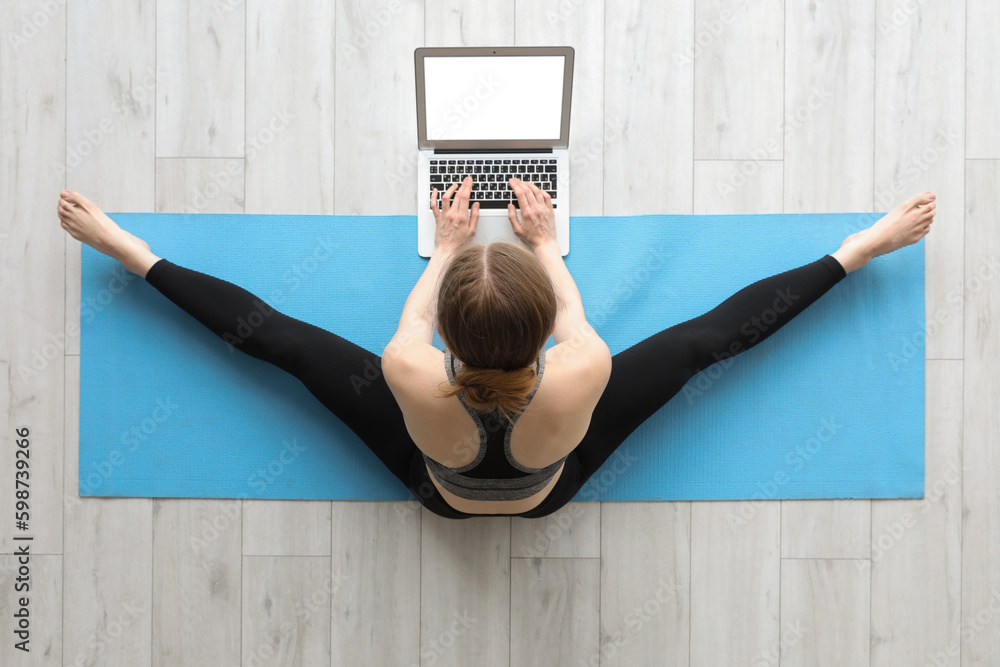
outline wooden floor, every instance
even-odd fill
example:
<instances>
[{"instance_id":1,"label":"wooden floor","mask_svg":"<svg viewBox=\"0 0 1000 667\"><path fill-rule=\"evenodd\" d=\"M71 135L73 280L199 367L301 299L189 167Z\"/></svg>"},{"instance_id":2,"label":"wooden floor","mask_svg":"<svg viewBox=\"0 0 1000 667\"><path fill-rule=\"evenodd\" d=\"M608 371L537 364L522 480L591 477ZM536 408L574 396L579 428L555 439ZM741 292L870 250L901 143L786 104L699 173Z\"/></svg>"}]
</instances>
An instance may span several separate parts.
<instances>
[{"instance_id":1,"label":"wooden floor","mask_svg":"<svg viewBox=\"0 0 1000 667\"><path fill-rule=\"evenodd\" d=\"M0 370L3 413L0 468L0 665L438 665L943 666L1000 665L1000 309L995 278L1000 268L1000 61L993 41L1000 30L1000 5L986 0L909 2L898 0L604 0L394 0L319 2L5 0L0 15ZM54 208L61 188L78 189L107 210L314 214L401 214L415 211L413 49L418 45L571 44L577 54L571 146L575 214L881 211L916 191L937 192L939 216L926 244L927 327L900 341L900 354L926 353L926 496L925 500L577 503L542 521L496 518L448 522L410 503L108 499L78 498L80 247L58 226ZM15 649L18 571L14 525L15 428L31 429L30 655ZM733 515L752 517L734 528Z\"/></svg>"}]
</instances>

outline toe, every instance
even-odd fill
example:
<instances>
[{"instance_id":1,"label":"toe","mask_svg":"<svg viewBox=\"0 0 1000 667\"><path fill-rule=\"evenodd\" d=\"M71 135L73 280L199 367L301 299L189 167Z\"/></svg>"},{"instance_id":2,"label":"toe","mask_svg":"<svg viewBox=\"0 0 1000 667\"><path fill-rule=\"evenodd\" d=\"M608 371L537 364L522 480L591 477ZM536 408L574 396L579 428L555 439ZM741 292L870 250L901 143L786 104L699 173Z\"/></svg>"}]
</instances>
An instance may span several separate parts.
<instances>
[{"instance_id":1,"label":"toe","mask_svg":"<svg viewBox=\"0 0 1000 667\"><path fill-rule=\"evenodd\" d=\"M913 196L906 202L907 208L911 208L915 206L927 204L933 200L933 193L929 192L922 192Z\"/></svg>"},{"instance_id":2,"label":"toe","mask_svg":"<svg viewBox=\"0 0 1000 667\"><path fill-rule=\"evenodd\" d=\"M71 190L66 198L70 203L82 206L90 205L92 203L88 199L78 192Z\"/></svg>"}]
</instances>

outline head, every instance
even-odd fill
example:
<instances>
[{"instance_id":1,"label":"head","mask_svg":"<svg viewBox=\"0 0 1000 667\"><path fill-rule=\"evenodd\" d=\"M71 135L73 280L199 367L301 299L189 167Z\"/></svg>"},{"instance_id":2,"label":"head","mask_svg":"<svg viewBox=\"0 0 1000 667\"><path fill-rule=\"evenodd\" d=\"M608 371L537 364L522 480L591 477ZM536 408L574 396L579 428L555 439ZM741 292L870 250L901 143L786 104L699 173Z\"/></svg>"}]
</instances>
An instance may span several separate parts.
<instances>
[{"instance_id":1,"label":"head","mask_svg":"<svg viewBox=\"0 0 1000 667\"><path fill-rule=\"evenodd\" d=\"M555 291L549 275L534 254L522 246L504 242L496 242L483 245L469 245L459 250L443 273L439 287L437 309L438 330L446 346L464 364L455 377L456 386L443 388L447 397L460 392L470 407L479 410L498 410L508 418L523 411L527 397L536 382L534 364L546 341L554 329L557 306Z\"/></svg>"}]
</instances>

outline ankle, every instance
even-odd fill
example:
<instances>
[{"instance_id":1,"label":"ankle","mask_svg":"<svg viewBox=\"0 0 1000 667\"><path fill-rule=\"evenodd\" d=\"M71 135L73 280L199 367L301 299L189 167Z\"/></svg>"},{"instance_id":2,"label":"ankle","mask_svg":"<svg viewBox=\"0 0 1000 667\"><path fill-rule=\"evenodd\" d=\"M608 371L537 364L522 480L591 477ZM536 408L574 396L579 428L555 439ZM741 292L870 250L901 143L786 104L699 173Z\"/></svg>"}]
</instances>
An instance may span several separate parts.
<instances>
[{"instance_id":1,"label":"ankle","mask_svg":"<svg viewBox=\"0 0 1000 667\"><path fill-rule=\"evenodd\" d=\"M144 278L150 269L160 258L147 249L143 251L132 251L118 258L128 271Z\"/></svg>"},{"instance_id":2,"label":"ankle","mask_svg":"<svg viewBox=\"0 0 1000 667\"><path fill-rule=\"evenodd\" d=\"M842 265L846 273L850 273L861 268L867 264L874 256L867 248L861 247L861 244L854 244L843 247L830 255Z\"/></svg>"}]
</instances>

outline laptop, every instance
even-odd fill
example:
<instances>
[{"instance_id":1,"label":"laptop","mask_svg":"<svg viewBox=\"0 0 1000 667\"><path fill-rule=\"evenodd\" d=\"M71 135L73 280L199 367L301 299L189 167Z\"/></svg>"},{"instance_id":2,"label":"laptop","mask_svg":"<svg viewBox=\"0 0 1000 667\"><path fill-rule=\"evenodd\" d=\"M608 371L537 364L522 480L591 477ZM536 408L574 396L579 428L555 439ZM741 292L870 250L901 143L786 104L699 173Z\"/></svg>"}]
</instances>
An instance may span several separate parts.
<instances>
[{"instance_id":1,"label":"laptop","mask_svg":"<svg viewBox=\"0 0 1000 667\"><path fill-rule=\"evenodd\" d=\"M555 214L556 240L563 256L569 253L569 162L568 151L574 51L572 47L480 47L472 48L416 48L415 53L418 153L417 167L418 253L429 258L434 250L435 220L429 204L433 188L438 188L438 199L452 183L461 183L466 175L473 177L473 192L469 203L480 202L480 215L474 242L486 243L498 240L520 242L508 221L508 203L518 204L508 183L511 176L534 184L551 195Z\"/></svg>"}]
</instances>

